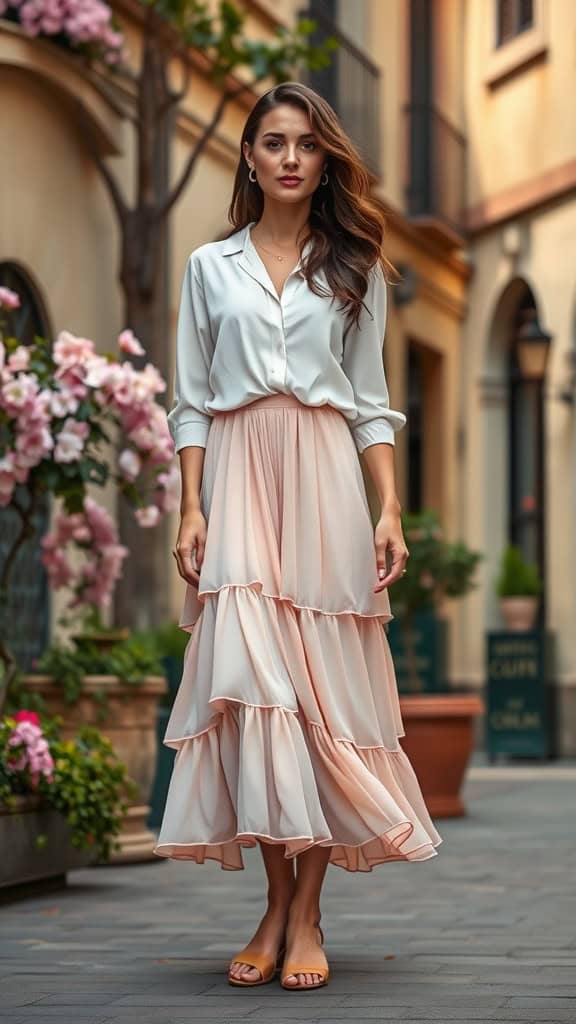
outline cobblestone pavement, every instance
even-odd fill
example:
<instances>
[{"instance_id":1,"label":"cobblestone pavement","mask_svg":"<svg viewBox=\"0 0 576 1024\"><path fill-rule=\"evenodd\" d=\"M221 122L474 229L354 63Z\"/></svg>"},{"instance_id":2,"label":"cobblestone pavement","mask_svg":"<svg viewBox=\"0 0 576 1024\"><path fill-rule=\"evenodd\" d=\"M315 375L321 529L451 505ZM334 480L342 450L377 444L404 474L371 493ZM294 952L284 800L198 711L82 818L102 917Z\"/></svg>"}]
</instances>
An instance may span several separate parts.
<instances>
[{"instance_id":1,"label":"cobblestone pavement","mask_svg":"<svg viewBox=\"0 0 576 1024\"><path fill-rule=\"evenodd\" d=\"M245 851L245 872L225 872L213 864L199 865L161 861L128 867L103 867L71 873L68 889L0 907L0 1024L136 1024L268 1022L397 1021L496 1022L576 1022L576 766L509 767L475 766L469 772L465 793L469 813L466 819L437 822L444 841L437 857L422 864L389 863L365 875L352 875L330 866L324 892L323 925L332 974L328 987L315 992L288 993L275 983L250 990L230 988L224 979L227 962L247 941L261 913L263 878L258 850Z\"/></svg>"}]
</instances>

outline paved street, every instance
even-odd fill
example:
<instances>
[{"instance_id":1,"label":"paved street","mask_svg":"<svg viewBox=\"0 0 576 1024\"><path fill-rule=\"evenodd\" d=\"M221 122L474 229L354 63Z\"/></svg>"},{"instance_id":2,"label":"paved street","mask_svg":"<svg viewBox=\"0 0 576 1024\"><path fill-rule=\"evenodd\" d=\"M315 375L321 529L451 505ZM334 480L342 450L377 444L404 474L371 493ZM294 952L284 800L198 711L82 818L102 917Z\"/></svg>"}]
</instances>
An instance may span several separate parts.
<instances>
[{"instance_id":1,"label":"paved street","mask_svg":"<svg viewBox=\"0 0 576 1024\"><path fill-rule=\"evenodd\" d=\"M68 890L0 907L0 1021L4 1024L105 1024L266 1021L270 1022L367 1020L472 1022L576 1022L576 767L559 765L504 768L475 764L465 790L470 815L465 820L438 822L444 841L437 858L424 864L390 863L360 877L330 866L325 889L323 924L333 974L327 988L311 993L286 993L276 983L251 990L232 989L225 981L226 962L247 940L261 909L262 877L258 851L246 851L247 870L243 873L223 872L216 866L162 862L125 868L106 867L72 873Z\"/></svg>"}]
</instances>

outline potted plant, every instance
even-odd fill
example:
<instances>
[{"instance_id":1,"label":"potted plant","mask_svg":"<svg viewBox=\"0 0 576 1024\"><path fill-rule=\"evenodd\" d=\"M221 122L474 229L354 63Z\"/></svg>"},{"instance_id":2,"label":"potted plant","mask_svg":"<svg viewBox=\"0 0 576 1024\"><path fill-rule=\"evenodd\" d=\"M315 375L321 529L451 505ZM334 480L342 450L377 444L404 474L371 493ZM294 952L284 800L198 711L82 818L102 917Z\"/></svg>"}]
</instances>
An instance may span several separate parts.
<instances>
[{"instance_id":1,"label":"potted plant","mask_svg":"<svg viewBox=\"0 0 576 1024\"><path fill-rule=\"evenodd\" d=\"M14 692L29 701L32 694L48 716L58 716L62 722L62 734L65 739L73 739L85 724L97 726L110 743L118 758L125 764L133 786L133 800L124 810L118 842L110 858L113 863L155 860L153 853L155 837L148 827L149 801L154 777L157 754L157 707L167 688L163 667L151 639L144 634L135 633L106 647L83 639L80 644L52 643L36 663L33 672L21 676Z\"/></svg>"},{"instance_id":2,"label":"potted plant","mask_svg":"<svg viewBox=\"0 0 576 1024\"><path fill-rule=\"evenodd\" d=\"M460 791L474 740L474 718L483 712L483 704L477 694L457 691L449 686L445 674L443 648L446 624L438 628L437 607L444 599L462 597L474 587L474 574L482 556L462 543L446 541L436 514L430 510L417 515L403 515L403 530L410 553L405 574L394 586L391 596L395 618L388 629L394 659L403 667L398 680L401 710L405 731L402 743L414 767L431 815L438 817L460 816L465 813ZM436 625L435 654L441 662L430 675L435 682L427 693L422 665L424 659L418 645L419 634L430 621Z\"/></svg>"},{"instance_id":3,"label":"potted plant","mask_svg":"<svg viewBox=\"0 0 576 1024\"><path fill-rule=\"evenodd\" d=\"M537 565L525 559L523 554L517 546L509 544L503 552L500 570L496 586L497 593L500 599L500 610L507 628L511 631L527 631L533 628L537 616L539 599L542 589L542 582Z\"/></svg>"},{"instance_id":4,"label":"potted plant","mask_svg":"<svg viewBox=\"0 0 576 1024\"><path fill-rule=\"evenodd\" d=\"M84 726L73 739L62 738L59 720L43 718L34 710L27 709L0 717L0 847L3 851L0 863L0 901L32 891L65 883L67 870L108 860L115 847L126 800L132 789L124 766L115 755L110 742L93 727Z\"/></svg>"}]
</instances>

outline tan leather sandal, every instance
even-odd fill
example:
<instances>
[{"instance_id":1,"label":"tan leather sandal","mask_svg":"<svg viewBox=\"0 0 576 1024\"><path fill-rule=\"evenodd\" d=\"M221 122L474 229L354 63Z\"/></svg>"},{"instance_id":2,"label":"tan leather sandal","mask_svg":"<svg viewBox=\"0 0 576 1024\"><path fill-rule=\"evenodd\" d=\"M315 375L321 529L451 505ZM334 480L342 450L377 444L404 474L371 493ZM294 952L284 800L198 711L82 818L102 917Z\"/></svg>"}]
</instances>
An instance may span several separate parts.
<instances>
[{"instance_id":1,"label":"tan leather sandal","mask_svg":"<svg viewBox=\"0 0 576 1024\"><path fill-rule=\"evenodd\" d=\"M305 964L284 960L280 981L281 986L288 991L300 991L319 988L325 986L328 982L330 972L325 956L322 962ZM312 984L299 984L293 985L285 984L286 978L292 975L296 976L299 974L316 974L320 975L321 980ZM318 930L320 934L321 943L324 944L324 936L321 927L317 925Z\"/></svg>"},{"instance_id":2,"label":"tan leather sandal","mask_svg":"<svg viewBox=\"0 0 576 1024\"><path fill-rule=\"evenodd\" d=\"M273 980L277 971L281 967L285 953L285 947L283 946L275 959L265 955L247 953L241 952L231 961L230 966L236 963L242 963L254 968L260 972L261 978L256 980L252 980L232 977L228 973L228 980L231 985L246 987L251 987L266 984Z\"/></svg>"}]
</instances>

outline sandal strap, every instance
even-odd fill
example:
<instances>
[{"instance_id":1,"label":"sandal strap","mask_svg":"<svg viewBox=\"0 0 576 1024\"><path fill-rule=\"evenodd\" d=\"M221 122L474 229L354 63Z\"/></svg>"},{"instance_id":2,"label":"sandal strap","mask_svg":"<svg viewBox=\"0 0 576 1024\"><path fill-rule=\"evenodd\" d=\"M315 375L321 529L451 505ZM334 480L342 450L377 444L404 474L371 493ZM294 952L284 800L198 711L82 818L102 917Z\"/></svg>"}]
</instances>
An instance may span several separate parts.
<instances>
[{"instance_id":1,"label":"sandal strap","mask_svg":"<svg viewBox=\"0 0 576 1024\"><path fill-rule=\"evenodd\" d=\"M231 961L231 965L235 963L243 963L258 970L263 976L275 968L276 963L276 959L269 956L258 954L250 954L241 952Z\"/></svg>"},{"instance_id":2,"label":"sandal strap","mask_svg":"<svg viewBox=\"0 0 576 1024\"><path fill-rule=\"evenodd\" d=\"M284 963L284 968L282 974L283 979L291 975L304 974L318 974L323 978L327 978L330 969L325 965L315 964L317 965L303 964L295 962Z\"/></svg>"}]
</instances>

